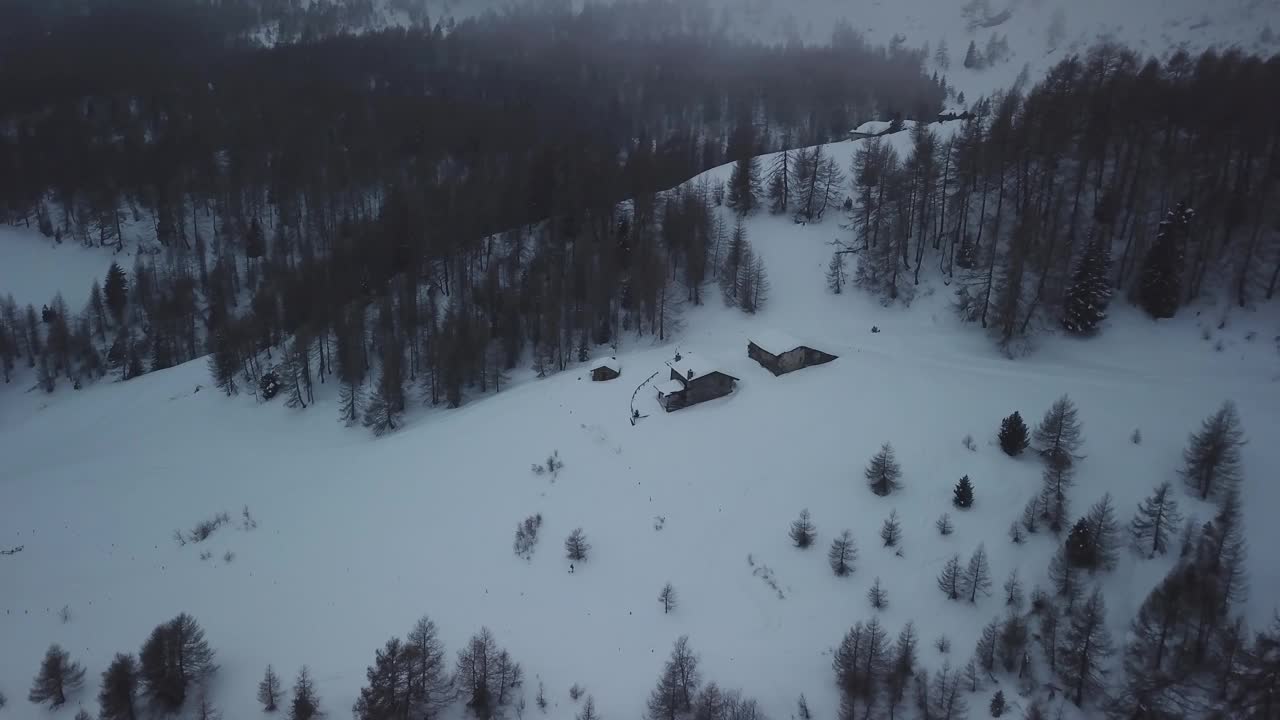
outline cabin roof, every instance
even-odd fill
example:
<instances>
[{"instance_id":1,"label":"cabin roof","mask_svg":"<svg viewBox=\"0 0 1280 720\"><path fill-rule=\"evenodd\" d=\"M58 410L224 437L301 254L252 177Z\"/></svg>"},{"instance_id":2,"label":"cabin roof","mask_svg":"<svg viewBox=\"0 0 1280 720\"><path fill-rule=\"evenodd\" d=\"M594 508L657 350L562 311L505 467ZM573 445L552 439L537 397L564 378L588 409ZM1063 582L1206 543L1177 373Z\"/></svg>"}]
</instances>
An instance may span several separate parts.
<instances>
[{"instance_id":1,"label":"cabin roof","mask_svg":"<svg viewBox=\"0 0 1280 720\"><path fill-rule=\"evenodd\" d=\"M692 353L681 353L679 361L673 361L666 363L684 379L695 379L718 372L732 378L732 376L719 369L719 365L713 359Z\"/></svg>"},{"instance_id":2,"label":"cabin roof","mask_svg":"<svg viewBox=\"0 0 1280 720\"><path fill-rule=\"evenodd\" d=\"M685 389L683 384L678 381L673 379L666 380L668 381L660 383L655 386L658 392L665 395L681 392Z\"/></svg>"},{"instance_id":3,"label":"cabin roof","mask_svg":"<svg viewBox=\"0 0 1280 720\"><path fill-rule=\"evenodd\" d=\"M891 127L891 121L884 121L874 120L865 122L857 127L853 132L866 135L878 135L884 133ZM902 129L906 130L915 125L915 122L910 120L904 120L902 124Z\"/></svg>"},{"instance_id":4,"label":"cabin roof","mask_svg":"<svg viewBox=\"0 0 1280 720\"><path fill-rule=\"evenodd\" d=\"M783 332L769 329L754 332L749 337L749 341L765 351L773 355L780 355L800 347L810 347L807 344Z\"/></svg>"},{"instance_id":5,"label":"cabin roof","mask_svg":"<svg viewBox=\"0 0 1280 720\"><path fill-rule=\"evenodd\" d=\"M622 367L616 357L608 357L595 360L590 367L591 372L598 369L607 368L620 373Z\"/></svg>"}]
</instances>

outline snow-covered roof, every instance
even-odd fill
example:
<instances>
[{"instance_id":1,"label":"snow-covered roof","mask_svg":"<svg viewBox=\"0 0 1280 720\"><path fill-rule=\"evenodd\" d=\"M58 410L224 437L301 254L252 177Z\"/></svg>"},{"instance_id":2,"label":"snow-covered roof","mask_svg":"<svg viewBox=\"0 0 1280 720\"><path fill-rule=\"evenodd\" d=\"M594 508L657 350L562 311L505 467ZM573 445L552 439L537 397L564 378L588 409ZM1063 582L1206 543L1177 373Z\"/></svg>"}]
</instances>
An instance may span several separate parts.
<instances>
[{"instance_id":1,"label":"snow-covered roof","mask_svg":"<svg viewBox=\"0 0 1280 720\"><path fill-rule=\"evenodd\" d=\"M667 364L685 379L696 378L716 372L720 372L718 364L711 359L691 353L681 353L679 361L672 361ZM689 375L691 370L693 374Z\"/></svg>"},{"instance_id":2,"label":"snow-covered roof","mask_svg":"<svg viewBox=\"0 0 1280 720\"><path fill-rule=\"evenodd\" d=\"M869 135L878 135L888 131L891 125L891 121L867 121L857 127L853 132L858 134ZM902 123L902 129L905 130L909 129L915 125L915 121L905 119Z\"/></svg>"},{"instance_id":3,"label":"snow-covered roof","mask_svg":"<svg viewBox=\"0 0 1280 720\"><path fill-rule=\"evenodd\" d=\"M602 368L607 368L620 373L622 367L616 357L609 357L607 358L601 358L595 361L589 368L593 371Z\"/></svg>"},{"instance_id":4,"label":"snow-covered roof","mask_svg":"<svg viewBox=\"0 0 1280 720\"><path fill-rule=\"evenodd\" d=\"M749 337L750 341L762 349L774 355L780 355L801 346L807 346L807 344L785 333L769 329L753 332Z\"/></svg>"},{"instance_id":5,"label":"snow-covered roof","mask_svg":"<svg viewBox=\"0 0 1280 720\"><path fill-rule=\"evenodd\" d=\"M680 392L686 388L678 381L673 379L666 380L668 381L660 383L655 386L658 392L664 395Z\"/></svg>"}]
</instances>

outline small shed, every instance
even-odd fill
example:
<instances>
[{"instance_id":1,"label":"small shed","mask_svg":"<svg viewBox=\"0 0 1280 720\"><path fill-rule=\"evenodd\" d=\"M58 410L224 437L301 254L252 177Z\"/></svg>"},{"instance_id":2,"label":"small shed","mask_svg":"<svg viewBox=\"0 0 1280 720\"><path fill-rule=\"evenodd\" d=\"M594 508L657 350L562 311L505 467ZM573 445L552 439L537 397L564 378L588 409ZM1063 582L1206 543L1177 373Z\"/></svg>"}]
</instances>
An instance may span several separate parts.
<instances>
[{"instance_id":1,"label":"small shed","mask_svg":"<svg viewBox=\"0 0 1280 720\"><path fill-rule=\"evenodd\" d=\"M669 412L730 394L734 389L738 379L717 369L715 365L703 358L686 353L677 355L672 362L667 363L670 369L669 379L657 386L658 400L665 410Z\"/></svg>"},{"instance_id":2,"label":"small shed","mask_svg":"<svg viewBox=\"0 0 1280 720\"><path fill-rule=\"evenodd\" d=\"M621 366L615 356L598 360L591 365L590 372L592 381L606 381L615 379L619 377L621 373Z\"/></svg>"},{"instance_id":3,"label":"small shed","mask_svg":"<svg viewBox=\"0 0 1280 720\"><path fill-rule=\"evenodd\" d=\"M747 354L776 376L791 372L806 367L823 364L835 360L837 356L815 349L784 333L773 331L762 331L752 336L748 341Z\"/></svg>"},{"instance_id":4,"label":"small shed","mask_svg":"<svg viewBox=\"0 0 1280 720\"><path fill-rule=\"evenodd\" d=\"M857 140L886 135L902 130L909 129L915 125L914 121L906 120L897 125L890 121L873 121L865 122L849 132L849 140Z\"/></svg>"}]
</instances>

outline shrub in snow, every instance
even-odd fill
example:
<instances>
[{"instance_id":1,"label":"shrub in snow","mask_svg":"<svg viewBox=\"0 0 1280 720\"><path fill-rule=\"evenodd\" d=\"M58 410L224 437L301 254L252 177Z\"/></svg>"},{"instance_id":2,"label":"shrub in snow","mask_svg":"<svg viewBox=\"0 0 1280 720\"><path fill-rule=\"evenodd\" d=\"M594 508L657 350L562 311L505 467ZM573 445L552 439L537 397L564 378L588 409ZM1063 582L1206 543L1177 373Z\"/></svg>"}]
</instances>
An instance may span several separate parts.
<instances>
[{"instance_id":1,"label":"shrub in snow","mask_svg":"<svg viewBox=\"0 0 1280 720\"><path fill-rule=\"evenodd\" d=\"M58 616L61 623L66 624L72 620L72 613L69 605L65 605L58 611Z\"/></svg>"},{"instance_id":2,"label":"shrub in snow","mask_svg":"<svg viewBox=\"0 0 1280 720\"><path fill-rule=\"evenodd\" d=\"M1025 540L1025 536L1023 528L1017 520L1011 523L1008 534L1012 542L1016 544L1022 544Z\"/></svg>"},{"instance_id":3,"label":"shrub in snow","mask_svg":"<svg viewBox=\"0 0 1280 720\"><path fill-rule=\"evenodd\" d=\"M202 551L199 555L199 559L202 561L206 561L212 558L212 551Z\"/></svg>"},{"instance_id":4,"label":"shrub in snow","mask_svg":"<svg viewBox=\"0 0 1280 720\"><path fill-rule=\"evenodd\" d=\"M1132 433L1130 437L1131 443L1137 445L1141 444L1142 438L1141 430L1135 428Z\"/></svg>"},{"instance_id":5,"label":"shrub in snow","mask_svg":"<svg viewBox=\"0 0 1280 720\"><path fill-rule=\"evenodd\" d=\"M258 525L257 521L251 514L248 506L246 504L242 510L241 530L245 531L249 531L257 529Z\"/></svg>"},{"instance_id":6,"label":"shrub in snow","mask_svg":"<svg viewBox=\"0 0 1280 720\"><path fill-rule=\"evenodd\" d=\"M198 523L184 535L180 530L175 530L174 536L179 545L184 545L188 543L198 543L207 539L222 526L230 523L230 515L225 512L220 512L214 516Z\"/></svg>"},{"instance_id":7,"label":"shrub in snow","mask_svg":"<svg viewBox=\"0 0 1280 720\"><path fill-rule=\"evenodd\" d=\"M279 392L281 387L278 374L273 368L263 373L259 379L258 388L258 395L261 400L268 401L274 398Z\"/></svg>"},{"instance_id":8,"label":"shrub in snow","mask_svg":"<svg viewBox=\"0 0 1280 720\"><path fill-rule=\"evenodd\" d=\"M1003 419L999 433L999 441L1002 449L1007 455L1016 456L1028 447L1029 443L1028 429L1019 412L1016 411L1009 416Z\"/></svg>"},{"instance_id":9,"label":"shrub in snow","mask_svg":"<svg viewBox=\"0 0 1280 720\"><path fill-rule=\"evenodd\" d=\"M586 540L582 528L576 528L565 541L566 556L570 560L576 562L582 562L586 560L591 546Z\"/></svg>"},{"instance_id":10,"label":"shrub in snow","mask_svg":"<svg viewBox=\"0 0 1280 720\"><path fill-rule=\"evenodd\" d=\"M935 648L941 653L946 654L950 652L951 646L951 641L945 634L939 636L935 641Z\"/></svg>"},{"instance_id":11,"label":"shrub in snow","mask_svg":"<svg viewBox=\"0 0 1280 720\"><path fill-rule=\"evenodd\" d=\"M542 517L539 513L527 517L518 524L513 545L513 551L517 556L527 560L530 560L538 538L538 532L542 523Z\"/></svg>"},{"instance_id":12,"label":"shrub in snow","mask_svg":"<svg viewBox=\"0 0 1280 720\"><path fill-rule=\"evenodd\" d=\"M816 530L810 518L809 510L805 509L801 511L798 519L792 523L789 533L789 536L797 548L807 548L813 544L816 534Z\"/></svg>"},{"instance_id":13,"label":"shrub in snow","mask_svg":"<svg viewBox=\"0 0 1280 720\"><path fill-rule=\"evenodd\" d=\"M677 606L677 596L672 584L668 581L664 586L659 595L659 602L663 605L664 615L669 613Z\"/></svg>"},{"instance_id":14,"label":"shrub in snow","mask_svg":"<svg viewBox=\"0 0 1280 720\"><path fill-rule=\"evenodd\" d=\"M954 528L953 527L952 522L948 513L944 513L935 521L935 526L941 535L946 536L952 534Z\"/></svg>"},{"instance_id":15,"label":"shrub in snow","mask_svg":"<svg viewBox=\"0 0 1280 720\"><path fill-rule=\"evenodd\" d=\"M552 454L548 457L544 464L536 464L532 465L532 472L537 475L542 475L546 474L550 475L553 481L557 478L560 470L564 467L564 463L559 459L558 450L553 450Z\"/></svg>"},{"instance_id":16,"label":"shrub in snow","mask_svg":"<svg viewBox=\"0 0 1280 720\"><path fill-rule=\"evenodd\" d=\"M895 490L901 489L901 470L895 458L893 449L889 443L885 443L869 463L864 473L867 480L873 492L880 496L886 496Z\"/></svg>"},{"instance_id":17,"label":"shrub in snow","mask_svg":"<svg viewBox=\"0 0 1280 720\"><path fill-rule=\"evenodd\" d=\"M974 494L973 487L968 475L964 475L958 482L953 492L953 505L958 508L963 509L967 509L972 506L974 499Z\"/></svg>"},{"instance_id":18,"label":"shrub in snow","mask_svg":"<svg viewBox=\"0 0 1280 720\"><path fill-rule=\"evenodd\" d=\"M575 683L569 690L569 694L572 700L575 702L581 698L585 691L579 684Z\"/></svg>"},{"instance_id":19,"label":"shrub in snow","mask_svg":"<svg viewBox=\"0 0 1280 720\"><path fill-rule=\"evenodd\" d=\"M0 692L0 709L3 709L7 703L7 698L3 692Z\"/></svg>"},{"instance_id":20,"label":"shrub in snow","mask_svg":"<svg viewBox=\"0 0 1280 720\"><path fill-rule=\"evenodd\" d=\"M47 650L28 695L28 700L35 704L48 703L50 709L55 709L65 704L68 694L78 691L83 686L84 669L79 663L72 661L68 653L57 644L53 644Z\"/></svg>"},{"instance_id":21,"label":"shrub in snow","mask_svg":"<svg viewBox=\"0 0 1280 720\"><path fill-rule=\"evenodd\" d=\"M801 694L798 701L797 717L801 720L812 720L812 714L807 704L807 700L803 694Z\"/></svg>"},{"instance_id":22,"label":"shrub in snow","mask_svg":"<svg viewBox=\"0 0 1280 720\"><path fill-rule=\"evenodd\" d=\"M225 564L229 564L233 562L236 556L234 552L229 550L224 553L223 560Z\"/></svg>"},{"instance_id":23,"label":"shrub in snow","mask_svg":"<svg viewBox=\"0 0 1280 720\"><path fill-rule=\"evenodd\" d=\"M545 695L545 685L540 680L538 691L535 700L535 702L539 709L545 713L548 705L548 702Z\"/></svg>"},{"instance_id":24,"label":"shrub in snow","mask_svg":"<svg viewBox=\"0 0 1280 720\"><path fill-rule=\"evenodd\" d=\"M962 443L964 447L972 452L976 452L977 448L976 443L973 438L971 434L966 434L963 439Z\"/></svg>"}]
</instances>

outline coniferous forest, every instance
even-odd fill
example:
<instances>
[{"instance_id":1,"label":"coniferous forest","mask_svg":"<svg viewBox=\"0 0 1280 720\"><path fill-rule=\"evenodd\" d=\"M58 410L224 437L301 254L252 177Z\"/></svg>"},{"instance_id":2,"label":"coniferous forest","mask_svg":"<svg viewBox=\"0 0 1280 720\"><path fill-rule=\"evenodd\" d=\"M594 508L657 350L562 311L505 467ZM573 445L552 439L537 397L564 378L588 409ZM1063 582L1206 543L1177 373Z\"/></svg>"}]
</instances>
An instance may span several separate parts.
<instances>
[{"instance_id":1,"label":"coniferous forest","mask_svg":"<svg viewBox=\"0 0 1280 720\"><path fill-rule=\"evenodd\" d=\"M854 120L878 113L936 113L945 91L921 71L921 52L871 47L849 30L837 30L829 46L782 48L740 43L708 31L705 17L679 3L654 0L573 12L542 6L457 23L359 34L309 32L293 43L258 48L245 33L250 4L89 1L28 7L0 41L0 90L6 98L0 145L0 214L5 222L37 228L56 242L122 248L130 225L155 236L154 252L110 273L82 312L55 298L41 311L7 304L1 309L0 362L7 378L18 362L36 368L46 390L111 374L123 379L209 354L212 374L227 393L258 384L275 366L265 387L287 391L297 406L308 405L313 383L342 383L345 419L354 422L373 404L372 424L390 428L410 396L457 406L465 393L500 390L506 370L531 361L542 372L563 368L589 345L614 342L621 333L666 335L682 302L702 303L709 249L730 235L711 221L708 196L659 198L658 193L709 167L787 145L808 145L841 138Z\"/></svg>"}]
</instances>

